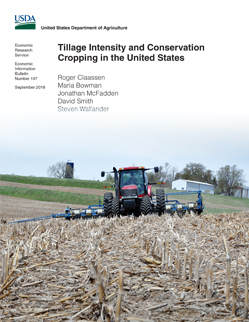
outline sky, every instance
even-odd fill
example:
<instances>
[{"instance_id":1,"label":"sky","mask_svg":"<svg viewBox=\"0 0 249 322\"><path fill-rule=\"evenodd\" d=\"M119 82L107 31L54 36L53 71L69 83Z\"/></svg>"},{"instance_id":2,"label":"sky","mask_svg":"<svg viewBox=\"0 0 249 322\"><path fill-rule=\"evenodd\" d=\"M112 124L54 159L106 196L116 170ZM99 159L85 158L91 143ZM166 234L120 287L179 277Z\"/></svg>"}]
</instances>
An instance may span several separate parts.
<instances>
[{"instance_id":1,"label":"sky","mask_svg":"<svg viewBox=\"0 0 249 322\"><path fill-rule=\"evenodd\" d=\"M29 1L6 3L4 22L7 36L0 54L2 65L1 90L2 94L0 141L0 174L47 176L47 168L55 162L73 160L76 169L75 176L80 179L101 180L100 171L133 165L151 167L163 165L167 162L181 171L189 162L201 163L214 172L226 165L235 165L245 173L245 185L249 187L249 124L248 97L249 51L248 36L247 1L241 1L235 6L233 1L153 1L128 1L124 4L109 1L75 1L73 6L64 1L60 1L60 13L55 2L48 7L48 0L39 4ZM58 96L60 92L73 90L58 87L59 75L75 77L79 75L92 76L105 76L103 81L79 81L84 84L101 84L99 90L117 92L117 96L91 97L93 104L78 104L74 102L59 102L58 98L71 99L76 97ZM37 77L37 80L21 81L15 80L15 62L32 62L36 69L26 77ZM36 30L15 30L15 15L33 15L36 21ZM190 45L204 46L204 51L157 51L155 46ZM108 112L58 112L59 107L71 108L80 106L108 107ZM59 54L72 56L83 55L98 57L98 62L86 61L81 62L59 61ZM32 44L33 52L27 57L15 57L16 44ZM108 46L126 46L124 51L89 51L89 44ZM86 52L60 51L58 44L66 44L86 46ZM184 56L184 61L159 61L158 55ZM98 30L75 30L71 26L103 26ZM131 55L153 57L146 61L128 61ZM126 26L127 30L103 30L104 26ZM45 86L45 89L15 89L15 86ZM111 61L112 54L125 57L123 61ZM129 51L129 46L136 45L145 50ZM68 26L70 30L56 30L57 26ZM107 56L107 61L100 61L101 54ZM47 26L55 26L55 30L46 30ZM149 44L156 49L147 50ZM78 81L71 81L75 87ZM81 88L74 90L85 91Z\"/></svg>"}]
</instances>

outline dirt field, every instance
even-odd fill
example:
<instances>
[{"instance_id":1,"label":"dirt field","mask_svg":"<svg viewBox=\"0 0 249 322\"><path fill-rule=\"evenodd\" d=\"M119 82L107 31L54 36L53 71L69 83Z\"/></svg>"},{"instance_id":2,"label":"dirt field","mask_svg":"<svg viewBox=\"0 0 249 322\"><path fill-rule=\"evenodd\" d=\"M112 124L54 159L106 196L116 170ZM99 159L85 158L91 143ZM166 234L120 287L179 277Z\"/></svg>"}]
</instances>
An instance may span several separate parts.
<instances>
[{"instance_id":1,"label":"dirt field","mask_svg":"<svg viewBox=\"0 0 249 322\"><path fill-rule=\"evenodd\" d=\"M64 213L65 208L69 206L73 208L81 208L86 206L84 205L78 205L55 203L24 199L1 195L0 198L0 218L8 219L6 221L10 221L49 215L53 213ZM106 190L98 189L80 188L74 187L52 186L35 185L10 182L0 181L0 186L8 186L24 188L42 189L60 191L76 193L89 194L103 196ZM225 208L234 209L235 212L239 210L244 211L249 210L244 207L234 207L228 206ZM215 204L205 203L206 207L220 208L224 208L224 206Z\"/></svg>"},{"instance_id":2,"label":"dirt field","mask_svg":"<svg viewBox=\"0 0 249 322\"><path fill-rule=\"evenodd\" d=\"M21 198L17 198L8 196L0 195L0 218L8 219L6 221L11 221L15 220L32 218L37 217L49 215L53 213L64 213L65 208L69 206L73 208L81 208L87 205L64 204L60 203L46 202L34 200L30 200ZM52 186L35 185L25 184L10 182L0 181L0 186L8 186L24 188L41 189L60 191L76 193L89 194L103 196L106 191L99 189L92 189L72 187Z\"/></svg>"},{"instance_id":3,"label":"dirt field","mask_svg":"<svg viewBox=\"0 0 249 322\"><path fill-rule=\"evenodd\" d=\"M64 213L65 208L69 206L68 204L56 203L39 201L35 200L31 200L1 195L0 198L1 201L0 206L1 206L0 211L0 219L2 218L8 221L11 221L38 217L51 215L53 213ZM75 208L81 208L85 206L81 205L70 205L70 207Z\"/></svg>"},{"instance_id":4,"label":"dirt field","mask_svg":"<svg viewBox=\"0 0 249 322\"><path fill-rule=\"evenodd\" d=\"M26 184L12 182L0 181L0 186L9 186L22 188L39 189L50 190L67 192L96 195L100 196L104 196L104 194L106 191L107 190L101 189L95 189L83 188L73 187L53 186L40 185Z\"/></svg>"}]
</instances>

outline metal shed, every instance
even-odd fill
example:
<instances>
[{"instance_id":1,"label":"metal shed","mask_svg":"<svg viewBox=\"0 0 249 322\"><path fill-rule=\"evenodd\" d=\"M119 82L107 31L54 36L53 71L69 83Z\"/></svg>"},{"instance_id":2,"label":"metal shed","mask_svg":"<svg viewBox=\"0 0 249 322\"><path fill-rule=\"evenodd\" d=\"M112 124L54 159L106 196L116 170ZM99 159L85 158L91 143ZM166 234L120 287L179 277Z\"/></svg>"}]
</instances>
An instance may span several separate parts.
<instances>
[{"instance_id":1,"label":"metal shed","mask_svg":"<svg viewBox=\"0 0 249 322\"><path fill-rule=\"evenodd\" d=\"M235 197L248 198L249 200L249 187L243 187L236 189L232 190L233 196Z\"/></svg>"},{"instance_id":2,"label":"metal shed","mask_svg":"<svg viewBox=\"0 0 249 322\"><path fill-rule=\"evenodd\" d=\"M204 193L207 193L214 194L214 185L207 183L194 181L182 179L179 179L172 182L172 189L190 191L195 191L200 190Z\"/></svg>"}]
</instances>

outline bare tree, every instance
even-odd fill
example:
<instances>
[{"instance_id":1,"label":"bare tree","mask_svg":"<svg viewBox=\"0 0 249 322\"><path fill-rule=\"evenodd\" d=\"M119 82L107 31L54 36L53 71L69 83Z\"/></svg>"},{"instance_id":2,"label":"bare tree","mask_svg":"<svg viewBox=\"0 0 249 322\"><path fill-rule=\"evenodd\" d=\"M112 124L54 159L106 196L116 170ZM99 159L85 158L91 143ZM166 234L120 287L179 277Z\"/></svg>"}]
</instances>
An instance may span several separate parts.
<instances>
[{"instance_id":1,"label":"bare tree","mask_svg":"<svg viewBox=\"0 0 249 322\"><path fill-rule=\"evenodd\" d=\"M148 181L151 183L153 183L151 182L155 183L159 182L158 177L157 179L156 173L155 173L151 171L152 172L147 172Z\"/></svg>"},{"instance_id":2,"label":"bare tree","mask_svg":"<svg viewBox=\"0 0 249 322\"><path fill-rule=\"evenodd\" d=\"M172 167L171 168L168 180L170 189L172 187L172 183L175 179L176 181L176 175L178 172L178 168L174 166Z\"/></svg>"},{"instance_id":3,"label":"bare tree","mask_svg":"<svg viewBox=\"0 0 249 322\"><path fill-rule=\"evenodd\" d=\"M243 186L244 181L245 183L244 170L242 169L238 169L236 165L230 166L231 165L227 165L225 166L220 168L217 173L218 184L221 189L221 191L226 192L230 197L232 194L232 190Z\"/></svg>"},{"instance_id":4,"label":"bare tree","mask_svg":"<svg viewBox=\"0 0 249 322\"><path fill-rule=\"evenodd\" d=\"M175 179L175 176L178 170L176 167L172 166L167 162L166 162L164 166L165 171L164 172L165 176L165 180L164 178L167 187L171 188L172 186L172 181L176 180Z\"/></svg>"},{"instance_id":5,"label":"bare tree","mask_svg":"<svg viewBox=\"0 0 249 322\"><path fill-rule=\"evenodd\" d=\"M57 163L52 165L48 167L47 172L49 177L60 178L65 178L69 176L70 177L68 172L70 171L74 171L72 169L66 162L62 161L61 162L57 162ZM72 178L73 176L73 172L71 176Z\"/></svg>"},{"instance_id":6,"label":"bare tree","mask_svg":"<svg viewBox=\"0 0 249 322\"><path fill-rule=\"evenodd\" d=\"M164 179L166 183L169 181L170 174L171 170L171 167L169 163L167 161L164 166L165 172L164 170L165 177Z\"/></svg>"},{"instance_id":7,"label":"bare tree","mask_svg":"<svg viewBox=\"0 0 249 322\"><path fill-rule=\"evenodd\" d=\"M113 175L110 173L109 172L106 176L106 181L110 182L114 182L115 180L114 179L114 175Z\"/></svg>"},{"instance_id":8,"label":"bare tree","mask_svg":"<svg viewBox=\"0 0 249 322\"><path fill-rule=\"evenodd\" d=\"M175 180L175 176L177 172L178 171L176 167L172 166L167 162L164 164L164 168L163 166L159 166L159 171L158 173L150 172L147 173L149 182L153 182L156 183L161 182L165 182L166 186L166 187L171 188L172 184L172 181Z\"/></svg>"}]
</instances>

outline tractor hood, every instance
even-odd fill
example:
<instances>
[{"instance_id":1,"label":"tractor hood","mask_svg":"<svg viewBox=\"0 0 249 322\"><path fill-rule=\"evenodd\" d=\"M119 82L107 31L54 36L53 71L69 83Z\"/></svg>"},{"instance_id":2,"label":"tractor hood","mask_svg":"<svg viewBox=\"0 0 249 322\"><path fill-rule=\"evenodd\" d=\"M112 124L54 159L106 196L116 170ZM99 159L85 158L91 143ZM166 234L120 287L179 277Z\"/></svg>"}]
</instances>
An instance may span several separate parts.
<instances>
[{"instance_id":1,"label":"tractor hood","mask_svg":"<svg viewBox=\"0 0 249 322\"><path fill-rule=\"evenodd\" d=\"M122 190L131 189L137 189L137 185L133 184L129 185L127 185L122 188Z\"/></svg>"},{"instance_id":2,"label":"tractor hood","mask_svg":"<svg viewBox=\"0 0 249 322\"><path fill-rule=\"evenodd\" d=\"M137 197L138 196L138 192L137 185L133 184L129 185L127 185L122 188L121 195L122 197L131 196Z\"/></svg>"}]
</instances>

